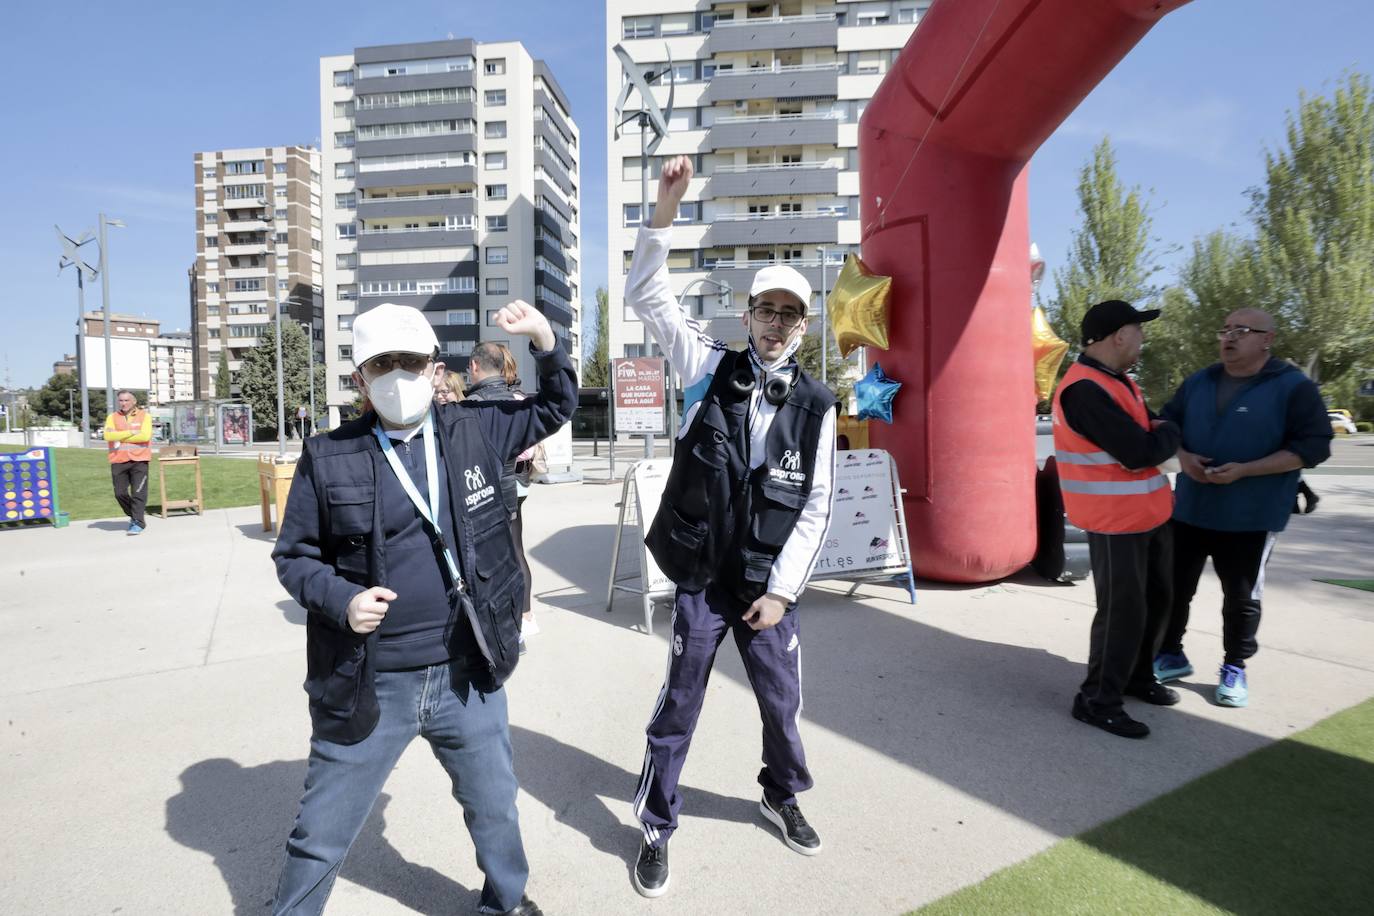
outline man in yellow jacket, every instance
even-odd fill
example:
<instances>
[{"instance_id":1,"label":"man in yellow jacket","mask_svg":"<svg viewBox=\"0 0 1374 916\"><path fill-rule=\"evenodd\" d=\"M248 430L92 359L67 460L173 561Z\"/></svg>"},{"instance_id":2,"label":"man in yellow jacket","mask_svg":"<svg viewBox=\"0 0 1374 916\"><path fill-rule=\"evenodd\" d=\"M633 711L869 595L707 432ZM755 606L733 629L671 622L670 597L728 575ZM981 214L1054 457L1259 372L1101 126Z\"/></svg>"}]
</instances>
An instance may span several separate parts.
<instances>
[{"instance_id":1,"label":"man in yellow jacket","mask_svg":"<svg viewBox=\"0 0 1374 916\"><path fill-rule=\"evenodd\" d=\"M144 513L147 499L147 485L152 435L151 419L146 411L138 407L133 393L127 389L118 391L116 401L118 409L107 416L104 429L104 436L107 446L115 497L124 513L130 518L127 534L132 535L140 534L146 526Z\"/></svg>"}]
</instances>

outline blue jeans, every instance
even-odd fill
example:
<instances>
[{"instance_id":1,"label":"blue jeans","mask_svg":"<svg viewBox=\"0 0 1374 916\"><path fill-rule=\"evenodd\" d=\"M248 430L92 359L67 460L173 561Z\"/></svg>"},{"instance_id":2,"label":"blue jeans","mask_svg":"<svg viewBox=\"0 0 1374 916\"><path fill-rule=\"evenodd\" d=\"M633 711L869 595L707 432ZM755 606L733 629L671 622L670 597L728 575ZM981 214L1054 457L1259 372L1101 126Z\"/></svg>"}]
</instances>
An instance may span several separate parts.
<instances>
[{"instance_id":1,"label":"blue jeans","mask_svg":"<svg viewBox=\"0 0 1374 916\"><path fill-rule=\"evenodd\" d=\"M475 848L477 864L485 876L480 905L484 911L503 912L519 905L529 875L515 805L518 786L513 771L505 692L483 693L470 686L456 692L448 663L409 671L377 672L375 685L381 714L375 730L361 742L347 746L312 737L304 792L294 829L286 844L286 857L273 908L274 914L321 913L345 856L361 830L385 782L404 750L416 736L423 736L449 775Z\"/></svg>"}]
</instances>

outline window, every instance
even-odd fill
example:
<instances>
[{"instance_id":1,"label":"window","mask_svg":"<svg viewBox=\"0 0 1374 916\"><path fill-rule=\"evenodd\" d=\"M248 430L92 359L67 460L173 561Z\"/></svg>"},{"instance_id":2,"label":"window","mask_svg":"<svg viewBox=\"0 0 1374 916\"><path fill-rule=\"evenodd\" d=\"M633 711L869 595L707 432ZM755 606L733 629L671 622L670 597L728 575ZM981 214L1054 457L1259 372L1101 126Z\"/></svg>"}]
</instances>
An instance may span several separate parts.
<instances>
[{"instance_id":1,"label":"window","mask_svg":"<svg viewBox=\"0 0 1374 916\"><path fill-rule=\"evenodd\" d=\"M446 324L452 326L475 325L477 321L477 314L475 310L469 309L451 309L446 311Z\"/></svg>"},{"instance_id":2,"label":"window","mask_svg":"<svg viewBox=\"0 0 1374 916\"><path fill-rule=\"evenodd\" d=\"M624 227L633 227L641 224L641 209L639 204L628 204L624 206Z\"/></svg>"},{"instance_id":3,"label":"window","mask_svg":"<svg viewBox=\"0 0 1374 916\"><path fill-rule=\"evenodd\" d=\"M334 136L334 143L336 147L343 148L350 148L354 146L355 140L355 134L352 132L336 132Z\"/></svg>"},{"instance_id":4,"label":"window","mask_svg":"<svg viewBox=\"0 0 1374 916\"><path fill-rule=\"evenodd\" d=\"M487 278L485 282L485 290L488 295L505 295L509 294L509 280L506 278Z\"/></svg>"},{"instance_id":5,"label":"window","mask_svg":"<svg viewBox=\"0 0 1374 916\"><path fill-rule=\"evenodd\" d=\"M352 345L338 345L337 349L338 359L343 360L351 360L352 356Z\"/></svg>"},{"instance_id":6,"label":"window","mask_svg":"<svg viewBox=\"0 0 1374 916\"><path fill-rule=\"evenodd\" d=\"M350 315L337 315L337 324L338 330L344 331L351 330L352 323L354 316Z\"/></svg>"},{"instance_id":7,"label":"window","mask_svg":"<svg viewBox=\"0 0 1374 916\"><path fill-rule=\"evenodd\" d=\"M335 205L336 209L356 209L357 203L357 197L355 192L336 194Z\"/></svg>"},{"instance_id":8,"label":"window","mask_svg":"<svg viewBox=\"0 0 1374 916\"><path fill-rule=\"evenodd\" d=\"M212 293L219 293L219 286L218 282L207 282L206 287L206 291Z\"/></svg>"},{"instance_id":9,"label":"window","mask_svg":"<svg viewBox=\"0 0 1374 916\"><path fill-rule=\"evenodd\" d=\"M277 282L277 288L279 292L289 292L290 286L290 280L280 279Z\"/></svg>"},{"instance_id":10,"label":"window","mask_svg":"<svg viewBox=\"0 0 1374 916\"><path fill-rule=\"evenodd\" d=\"M235 185L224 187L221 192L225 200L245 200L259 198L263 198L265 185L260 184L251 185Z\"/></svg>"},{"instance_id":11,"label":"window","mask_svg":"<svg viewBox=\"0 0 1374 916\"><path fill-rule=\"evenodd\" d=\"M498 309L487 310L486 317L486 323L488 327L497 327L496 318L501 311Z\"/></svg>"},{"instance_id":12,"label":"window","mask_svg":"<svg viewBox=\"0 0 1374 916\"><path fill-rule=\"evenodd\" d=\"M335 71L333 75L333 85L337 87L350 87L354 85L354 73L350 68L349 70Z\"/></svg>"},{"instance_id":13,"label":"window","mask_svg":"<svg viewBox=\"0 0 1374 916\"><path fill-rule=\"evenodd\" d=\"M475 341L445 341L441 343L441 350L443 355L456 356L467 356L471 354L475 346Z\"/></svg>"},{"instance_id":14,"label":"window","mask_svg":"<svg viewBox=\"0 0 1374 916\"><path fill-rule=\"evenodd\" d=\"M279 244L284 244L288 243L288 232L278 232L275 236L275 242Z\"/></svg>"},{"instance_id":15,"label":"window","mask_svg":"<svg viewBox=\"0 0 1374 916\"><path fill-rule=\"evenodd\" d=\"M352 239L356 238L356 223L350 222L346 223L336 224L336 238L341 239Z\"/></svg>"},{"instance_id":16,"label":"window","mask_svg":"<svg viewBox=\"0 0 1374 916\"><path fill-rule=\"evenodd\" d=\"M485 123L484 134L485 138L492 139L498 139L507 137L507 121L491 121Z\"/></svg>"},{"instance_id":17,"label":"window","mask_svg":"<svg viewBox=\"0 0 1374 916\"><path fill-rule=\"evenodd\" d=\"M287 208L276 208L274 211L274 219L287 219Z\"/></svg>"},{"instance_id":18,"label":"window","mask_svg":"<svg viewBox=\"0 0 1374 916\"><path fill-rule=\"evenodd\" d=\"M344 101L340 102L335 102L333 108L335 118L344 118L353 116L354 112L354 105L352 101Z\"/></svg>"},{"instance_id":19,"label":"window","mask_svg":"<svg viewBox=\"0 0 1374 916\"><path fill-rule=\"evenodd\" d=\"M644 38L650 38L655 36L656 28L655 16L643 16L641 17L628 17L623 20L623 38L627 39Z\"/></svg>"},{"instance_id":20,"label":"window","mask_svg":"<svg viewBox=\"0 0 1374 916\"><path fill-rule=\"evenodd\" d=\"M494 58L485 61L484 68L485 75L503 75L506 71L505 58Z\"/></svg>"},{"instance_id":21,"label":"window","mask_svg":"<svg viewBox=\"0 0 1374 916\"><path fill-rule=\"evenodd\" d=\"M507 185L503 184L485 185L485 195L487 200L503 200L507 199Z\"/></svg>"},{"instance_id":22,"label":"window","mask_svg":"<svg viewBox=\"0 0 1374 916\"><path fill-rule=\"evenodd\" d=\"M353 253L336 254L336 267L342 269L355 269L357 266L357 255Z\"/></svg>"},{"instance_id":23,"label":"window","mask_svg":"<svg viewBox=\"0 0 1374 916\"><path fill-rule=\"evenodd\" d=\"M483 161L484 168L491 170L503 170L507 168L507 156L506 152L489 152L484 154Z\"/></svg>"},{"instance_id":24,"label":"window","mask_svg":"<svg viewBox=\"0 0 1374 916\"><path fill-rule=\"evenodd\" d=\"M485 263L490 264L507 264L509 261L509 249L505 246L491 246L486 249Z\"/></svg>"},{"instance_id":25,"label":"window","mask_svg":"<svg viewBox=\"0 0 1374 916\"><path fill-rule=\"evenodd\" d=\"M336 287L336 298L341 301L350 301L357 299L358 287L354 284L341 284Z\"/></svg>"},{"instance_id":26,"label":"window","mask_svg":"<svg viewBox=\"0 0 1374 916\"><path fill-rule=\"evenodd\" d=\"M225 162L225 171L227 175L263 174L265 170L265 164L263 160L248 160L244 161Z\"/></svg>"},{"instance_id":27,"label":"window","mask_svg":"<svg viewBox=\"0 0 1374 916\"><path fill-rule=\"evenodd\" d=\"M232 281L232 292L260 291L263 287L263 281L260 279L241 279Z\"/></svg>"},{"instance_id":28,"label":"window","mask_svg":"<svg viewBox=\"0 0 1374 916\"><path fill-rule=\"evenodd\" d=\"M428 296L457 293L476 293L476 278L465 276L420 280L410 279L371 281L360 283L358 294L362 297L378 297L396 295L411 295Z\"/></svg>"},{"instance_id":29,"label":"window","mask_svg":"<svg viewBox=\"0 0 1374 916\"><path fill-rule=\"evenodd\" d=\"M353 162L343 162L335 164L335 178L346 179L355 177L355 170Z\"/></svg>"},{"instance_id":30,"label":"window","mask_svg":"<svg viewBox=\"0 0 1374 916\"><path fill-rule=\"evenodd\" d=\"M471 71L474 67L474 59L468 56L449 58L430 58L417 60L397 61L363 64L359 68L359 78L369 78L465 71Z\"/></svg>"},{"instance_id":31,"label":"window","mask_svg":"<svg viewBox=\"0 0 1374 916\"><path fill-rule=\"evenodd\" d=\"M507 218L504 214L499 216L486 216L486 230L489 232L503 232L508 230Z\"/></svg>"},{"instance_id":32,"label":"window","mask_svg":"<svg viewBox=\"0 0 1374 916\"><path fill-rule=\"evenodd\" d=\"M364 140L391 139L419 136L435 136L476 133L476 122L471 119L437 119L433 120L367 125L359 126L356 131L357 138Z\"/></svg>"},{"instance_id":33,"label":"window","mask_svg":"<svg viewBox=\"0 0 1374 916\"><path fill-rule=\"evenodd\" d=\"M279 198L285 198L287 195L287 188L284 186L279 186L274 188L274 197Z\"/></svg>"},{"instance_id":34,"label":"window","mask_svg":"<svg viewBox=\"0 0 1374 916\"><path fill-rule=\"evenodd\" d=\"M356 390L352 375L342 375L338 376L338 387L340 391L349 391Z\"/></svg>"},{"instance_id":35,"label":"window","mask_svg":"<svg viewBox=\"0 0 1374 916\"><path fill-rule=\"evenodd\" d=\"M210 247L212 248L218 246L218 236L206 236L206 247Z\"/></svg>"},{"instance_id":36,"label":"window","mask_svg":"<svg viewBox=\"0 0 1374 916\"><path fill-rule=\"evenodd\" d=\"M209 212L204 214L204 222L208 224L213 224L217 223L217 213Z\"/></svg>"},{"instance_id":37,"label":"window","mask_svg":"<svg viewBox=\"0 0 1374 916\"><path fill-rule=\"evenodd\" d=\"M402 154L373 157L365 157L359 161L358 168L363 172L387 171L468 166L475 164L475 154L471 151L456 151L413 154Z\"/></svg>"},{"instance_id":38,"label":"window","mask_svg":"<svg viewBox=\"0 0 1374 916\"><path fill-rule=\"evenodd\" d=\"M506 105L506 92L503 88L496 90L487 90L484 94L484 103L489 106L502 106Z\"/></svg>"}]
</instances>

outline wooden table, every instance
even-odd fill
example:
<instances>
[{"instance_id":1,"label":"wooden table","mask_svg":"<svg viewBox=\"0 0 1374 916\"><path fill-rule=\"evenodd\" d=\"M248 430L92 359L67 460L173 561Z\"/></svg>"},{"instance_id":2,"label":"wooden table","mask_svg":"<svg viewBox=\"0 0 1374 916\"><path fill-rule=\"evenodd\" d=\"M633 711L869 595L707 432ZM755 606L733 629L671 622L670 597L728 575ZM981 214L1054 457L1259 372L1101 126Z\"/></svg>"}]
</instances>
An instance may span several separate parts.
<instances>
[{"instance_id":1,"label":"wooden table","mask_svg":"<svg viewBox=\"0 0 1374 916\"><path fill-rule=\"evenodd\" d=\"M170 509L192 509L199 515L204 513L202 472L200 467L197 447L189 445L173 445L161 447L158 452L158 465L161 508L161 518L166 519ZM195 482L195 497L191 499L168 500L166 492L166 469L170 466L189 466L194 468Z\"/></svg>"}]
</instances>

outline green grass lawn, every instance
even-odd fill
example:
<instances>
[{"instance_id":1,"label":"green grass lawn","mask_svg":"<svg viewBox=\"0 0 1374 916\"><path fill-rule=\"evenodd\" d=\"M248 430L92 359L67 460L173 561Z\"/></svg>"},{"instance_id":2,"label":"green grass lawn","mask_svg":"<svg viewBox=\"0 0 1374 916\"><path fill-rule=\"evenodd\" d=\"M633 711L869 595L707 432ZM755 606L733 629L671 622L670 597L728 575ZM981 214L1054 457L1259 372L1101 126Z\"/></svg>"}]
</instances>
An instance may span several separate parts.
<instances>
[{"instance_id":1,"label":"green grass lawn","mask_svg":"<svg viewBox=\"0 0 1374 916\"><path fill-rule=\"evenodd\" d=\"M1079 914L1124 913L1175 914L1230 912L1249 914L1339 913L1374 912L1374 699L1333 716L1304 731L1251 754L1078 837L1061 842L1042 853L919 910L920 914Z\"/></svg>"},{"instance_id":2,"label":"green grass lawn","mask_svg":"<svg viewBox=\"0 0 1374 916\"><path fill-rule=\"evenodd\" d=\"M79 520L122 517L122 512L114 498L107 454L103 448L79 449L53 448L57 470L59 509L68 513L71 520ZM210 509L259 504L256 460L203 456L200 460L205 508ZM180 466L167 469L167 496L169 500L194 498L194 469ZM147 515L161 512L157 457L150 464ZM0 451L19 452L27 450L20 446L0 445Z\"/></svg>"}]
</instances>

